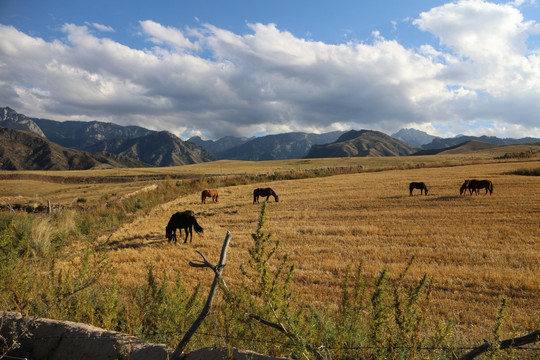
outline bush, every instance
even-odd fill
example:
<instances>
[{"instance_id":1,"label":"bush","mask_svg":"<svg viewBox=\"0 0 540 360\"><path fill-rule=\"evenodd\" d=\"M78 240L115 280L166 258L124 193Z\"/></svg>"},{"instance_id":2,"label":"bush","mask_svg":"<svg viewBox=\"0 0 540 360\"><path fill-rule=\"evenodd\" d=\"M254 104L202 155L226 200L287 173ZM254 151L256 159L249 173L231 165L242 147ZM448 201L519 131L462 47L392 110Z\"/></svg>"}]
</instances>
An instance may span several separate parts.
<instances>
[{"instance_id":1,"label":"bush","mask_svg":"<svg viewBox=\"0 0 540 360\"><path fill-rule=\"evenodd\" d=\"M504 174L513 175L533 176L540 176L540 167L532 169L518 169L514 171L506 173Z\"/></svg>"}]
</instances>

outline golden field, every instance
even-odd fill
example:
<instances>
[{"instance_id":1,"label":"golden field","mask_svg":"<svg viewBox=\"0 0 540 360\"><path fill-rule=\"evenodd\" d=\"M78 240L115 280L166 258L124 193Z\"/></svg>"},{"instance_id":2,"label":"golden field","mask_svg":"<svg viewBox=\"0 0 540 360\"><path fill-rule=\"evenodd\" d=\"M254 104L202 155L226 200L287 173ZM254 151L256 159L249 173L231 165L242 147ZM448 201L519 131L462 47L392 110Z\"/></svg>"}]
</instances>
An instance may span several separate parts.
<instances>
[{"instance_id":1,"label":"golden field","mask_svg":"<svg viewBox=\"0 0 540 360\"><path fill-rule=\"evenodd\" d=\"M455 319L460 332L482 339L489 333L503 295L510 299L508 326L510 330L533 330L539 327L540 261L540 178L502 174L519 168L540 166L540 161L524 163L498 163L439 168L387 171L219 188L220 199L218 203L201 204L200 193L182 197L158 207L112 234L110 260L117 269L119 281L125 285L134 285L143 282L150 266L159 274L165 270L171 280L179 272L187 286L195 286L197 282L208 284L213 276L212 272L188 267L188 261L200 259L194 250L199 250L211 261L216 262L227 230L232 233L232 241L224 276L230 287L238 284L240 264L247 261L252 234L256 229L261 205L252 204L252 190L259 186L271 186L279 195L280 201L276 203L270 198L268 209L268 229L281 243L281 252L289 254L295 266L295 286L302 297L319 307L336 306L340 296L340 287L347 266L356 267L362 260L368 274L374 276L383 268L388 268L394 276L403 270L411 257L416 257L408 278L416 282L425 272L437 281L432 298L432 314L439 319ZM204 227L204 234L194 234L192 243L182 244L183 234L176 245L166 242L164 229L172 213L189 209L194 211L200 225ZM459 188L465 178L491 179L494 184L494 195L459 196ZM425 181L430 189L428 196L409 196L408 185L410 181Z\"/></svg>"},{"instance_id":2,"label":"golden field","mask_svg":"<svg viewBox=\"0 0 540 360\"><path fill-rule=\"evenodd\" d=\"M280 253L288 254L295 266L295 287L302 298L319 308L336 307L340 299L342 282L347 267L355 268L362 261L369 277L374 277L385 267L396 277L414 255L415 260L406 278L413 283L426 273L436 280L431 303L433 317L443 320L455 319L459 333L477 340L489 337L502 295L508 297L510 302L507 330L519 334L538 329L540 324L540 250L540 178L505 174L516 169L540 167L539 157L521 161L493 161L493 155L478 154L392 158L362 158L298 160L271 162L238 162L226 161L172 168L128 170L136 175L149 172L191 175L196 178L205 174L222 175L263 174L302 169L363 165L362 173L226 187L219 187L220 202L201 204L200 192L177 198L133 219L116 231L101 238L102 243L109 237L109 261L117 270L119 286L128 287L144 283L150 267L159 277L164 271L171 280L179 273L187 288L192 288L200 281L206 288L214 275L210 271L192 268L187 264L191 260L199 260L198 249L212 262L217 262L225 234L229 230L233 236L223 277L231 288L240 282L240 265L248 260L247 249L252 245L251 234L256 230L261 206L251 202L254 187L273 187L281 201L268 200L268 229L281 242ZM47 199L63 196L63 202L72 203L78 196L96 200L107 194L124 195L162 180L148 180L122 184L55 184L39 181L40 171L36 180L0 180L0 198ZM193 235L193 243L183 244L183 232L177 245L166 242L164 228L174 211L193 210L205 233ZM494 195L459 196L459 189L464 179L490 179L494 185ZM412 181L424 181L429 187L429 196L409 195L408 184ZM72 176L100 176L93 172L77 172Z\"/></svg>"}]
</instances>

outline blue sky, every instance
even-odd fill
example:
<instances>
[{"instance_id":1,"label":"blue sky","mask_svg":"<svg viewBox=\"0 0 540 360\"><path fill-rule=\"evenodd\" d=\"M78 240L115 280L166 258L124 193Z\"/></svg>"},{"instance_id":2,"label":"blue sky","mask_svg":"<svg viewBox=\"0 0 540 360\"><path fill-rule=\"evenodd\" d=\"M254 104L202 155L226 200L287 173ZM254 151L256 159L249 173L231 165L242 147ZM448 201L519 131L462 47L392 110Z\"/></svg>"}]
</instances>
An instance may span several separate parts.
<instances>
[{"instance_id":1,"label":"blue sky","mask_svg":"<svg viewBox=\"0 0 540 360\"><path fill-rule=\"evenodd\" d=\"M507 137L540 136L540 4L533 0L501 1L466 0L454 1L269 1L58 1L0 0L0 106L8 106L25 115L60 120L97 120L170 131L184 138L196 135L213 139L227 135L246 136L294 131L318 132L366 128L392 133L404 127L413 127L440 136L463 134Z\"/></svg>"}]
</instances>

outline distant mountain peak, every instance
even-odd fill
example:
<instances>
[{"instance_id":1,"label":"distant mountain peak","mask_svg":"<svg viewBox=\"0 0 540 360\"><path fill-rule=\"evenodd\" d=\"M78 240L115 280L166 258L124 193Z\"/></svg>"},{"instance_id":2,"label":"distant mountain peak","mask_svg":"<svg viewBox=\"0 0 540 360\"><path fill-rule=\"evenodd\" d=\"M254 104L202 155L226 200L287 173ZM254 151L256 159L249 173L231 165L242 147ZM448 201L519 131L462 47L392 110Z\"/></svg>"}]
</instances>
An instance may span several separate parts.
<instances>
[{"instance_id":1,"label":"distant mountain peak","mask_svg":"<svg viewBox=\"0 0 540 360\"><path fill-rule=\"evenodd\" d=\"M429 143L433 141L437 137L429 134L423 131L412 128L404 128L391 135L394 138L399 139L403 141L412 146L421 146Z\"/></svg>"},{"instance_id":2,"label":"distant mountain peak","mask_svg":"<svg viewBox=\"0 0 540 360\"><path fill-rule=\"evenodd\" d=\"M378 131L366 130L351 130L338 138L335 142L324 145L313 145L306 157L307 158L349 157L398 156L410 155L419 149L409 145L401 140L393 138L388 135Z\"/></svg>"},{"instance_id":3,"label":"distant mountain peak","mask_svg":"<svg viewBox=\"0 0 540 360\"><path fill-rule=\"evenodd\" d=\"M44 133L40 127L30 118L22 114L18 114L16 111L9 107L0 108L0 126L2 126L13 129L27 131L42 137L46 137Z\"/></svg>"}]
</instances>

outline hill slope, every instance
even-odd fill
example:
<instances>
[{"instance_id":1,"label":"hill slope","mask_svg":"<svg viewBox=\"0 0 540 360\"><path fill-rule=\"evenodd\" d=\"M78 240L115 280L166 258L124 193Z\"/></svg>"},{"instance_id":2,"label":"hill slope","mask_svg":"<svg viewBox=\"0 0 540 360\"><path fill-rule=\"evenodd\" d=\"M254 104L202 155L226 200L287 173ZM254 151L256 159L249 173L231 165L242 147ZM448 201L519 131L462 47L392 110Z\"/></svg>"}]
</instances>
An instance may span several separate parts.
<instances>
[{"instance_id":1,"label":"hill slope","mask_svg":"<svg viewBox=\"0 0 540 360\"><path fill-rule=\"evenodd\" d=\"M15 111L8 107L0 108L0 126L1 126L13 129L27 131L43 137L45 137L44 133L38 125L30 118L22 114L19 114Z\"/></svg>"},{"instance_id":2,"label":"hill slope","mask_svg":"<svg viewBox=\"0 0 540 360\"><path fill-rule=\"evenodd\" d=\"M425 132L411 128L409 129L401 129L397 132L391 135L392 137L403 141L412 146L419 146L430 143L437 137L429 134Z\"/></svg>"},{"instance_id":3,"label":"hill slope","mask_svg":"<svg viewBox=\"0 0 540 360\"><path fill-rule=\"evenodd\" d=\"M148 166L147 164L131 159L106 153L92 154L87 152L65 148L48 140L29 132L2 127L0 127L0 161L2 163L1 169L8 170L83 170L97 168L142 167Z\"/></svg>"},{"instance_id":4,"label":"hill slope","mask_svg":"<svg viewBox=\"0 0 540 360\"><path fill-rule=\"evenodd\" d=\"M158 132L135 126L122 126L112 123L93 121L89 122L81 121L67 121L63 122L45 119L29 118L16 112L11 107L0 108L0 126L4 124L8 128L27 130L63 147L96 153L105 152L134 159L133 163L145 166L151 165L158 166L174 166L216 160L215 156L199 146L191 143L186 143L174 135L166 132ZM92 157L98 157L103 155L93 154ZM24 166L32 168L31 163Z\"/></svg>"},{"instance_id":5,"label":"hill slope","mask_svg":"<svg viewBox=\"0 0 540 360\"><path fill-rule=\"evenodd\" d=\"M220 154L220 159L260 161L264 160L298 159L305 156L313 145L318 144L323 144L335 141L343 132L337 131L323 134L312 134L300 132L296 132L273 135L269 135L253 139L239 146L230 149Z\"/></svg>"},{"instance_id":6,"label":"hill slope","mask_svg":"<svg viewBox=\"0 0 540 360\"><path fill-rule=\"evenodd\" d=\"M253 138L241 137L226 136L216 140L203 140L200 136L195 136L188 139L187 141L193 143L202 147L213 153L216 157L220 158L223 153L231 149L243 145Z\"/></svg>"},{"instance_id":7,"label":"hill slope","mask_svg":"<svg viewBox=\"0 0 540 360\"><path fill-rule=\"evenodd\" d=\"M104 140L114 139L119 138L126 139L139 137L153 133L155 131L136 126L122 126L112 123L93 121L88 122L80 121L66 121L62 122L44 119L33 119L43 132L46 138L62 146L76 149L83 150Z\"/></svg>"},{"instance_id":8,"label":"hill slope","mask_svg":"<svg viewBox=\"0 0 540 360\"><path fill-rule=\"evenodd\" d=\"M185 142L176 136L166 131L154 132L141 137L129 139L121 139L119 138L102 141L86 148L87 151L96 152L108 152L132 158L156 166L174 166L198 163L216 160L216 157L205 149L195 144L189 142Z\"/></svg>"},{"instance_id":9,"label":"hill slope","mask_svg":"<svg viewBox=\"0 0 540 360\"><path fill-rule=\"evenodd\" d=\"M483 143L493 144L500 145L504 145L523 144L535 142L539 142L540 139L530 137L517 139L509 138L500 138L492 136L484 136L476 137L478 136L462 136L451 138L438 138L434 139L431 143L422 145L422 148L426 150L435 149L443 149L453 147L465 143L469 141L477 141Z\"/></svg>"},{"instance_id":10,"label":"hill slope","mask_svg":"<svg viewBox=\"0 0 540 360\"><path fill-rule=\"evenodd\" d=\"M353 130L344 134L333 143L322 145L314 145L306 156L306 158L344 157L388 156L398 156L409 155L413 153L418 149L409 145L402 141L393 138L381 132L376 131L364 130L357 131Z\"/></svg>"}]
</instances>

